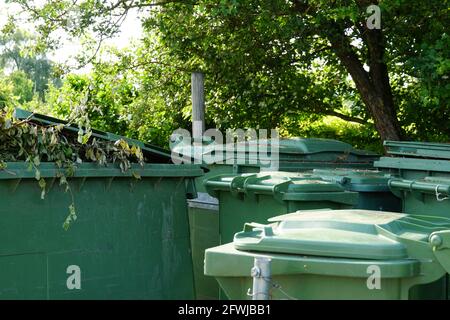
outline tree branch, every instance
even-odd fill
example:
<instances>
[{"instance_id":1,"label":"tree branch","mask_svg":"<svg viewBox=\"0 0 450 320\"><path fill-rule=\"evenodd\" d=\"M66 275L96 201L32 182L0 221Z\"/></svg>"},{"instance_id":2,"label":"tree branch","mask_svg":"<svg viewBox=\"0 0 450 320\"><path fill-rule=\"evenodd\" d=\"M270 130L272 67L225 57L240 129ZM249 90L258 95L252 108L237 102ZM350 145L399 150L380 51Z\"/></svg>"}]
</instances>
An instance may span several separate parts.
<instances>
[{"instance_id":1,"label":"tree branch","mask_svg":"<svg viewBox=\"0 0 450 320\"><path fill-rule=\"evenodd\" d=\"M365 120L360 118L347 115L337 112L333 110L327 110L323 113L326 115L334 116L344 120L346 121L353 122L365 125L366 124L368 124L369 123Z\"/></svg>"}]
</instances>

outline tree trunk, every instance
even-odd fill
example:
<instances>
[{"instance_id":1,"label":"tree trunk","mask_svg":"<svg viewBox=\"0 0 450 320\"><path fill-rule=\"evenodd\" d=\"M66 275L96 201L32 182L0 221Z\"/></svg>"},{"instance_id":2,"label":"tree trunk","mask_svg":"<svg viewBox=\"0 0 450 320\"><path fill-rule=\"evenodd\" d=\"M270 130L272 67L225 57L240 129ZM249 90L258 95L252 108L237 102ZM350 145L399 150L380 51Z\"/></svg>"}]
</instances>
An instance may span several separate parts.
<instances>
[{"instance_id":1,"label":"tree trunk","mask_svg":"<svg viewBox=\"0 0 450 320\"><path fill-rule=\"evenodd\" d=\"M326 32L329 40L335 53L351 76L356 86L369 113L372 117L376 128L382 140L402 140L404 137L403 131L398 120L393 99L389 78L387 66L384 60L384 56L385 50L382 30L371 30L367 28L365 21L355 27L360 30L362 38L368 50L368 58L369 72L365 71L362 63L355 52L355 48L350 43L350 39L344 34L345 26L340 26L335 22L331 21L324 24L320 32ZM293 10L301 14L316 10L310 6L308 2L297 0L293 0ZM373 3L378 5L378 1L370 0L357 0L356 3L362 9Z\"/></svg>"},{"instance_id":2,"label":"tree trunk","mask_svg":"<svg viewBox=\"0 0 450 320\"><path fill-rule=\"evenodd\" d=\"M370 31L369 33L374 32L374 34L370 35L371 39L367 41L369 54L369 72L365 71L363 65L355 53L347 37L342 34L337 35L335 34L329 38L334 51L351 76L369 112L373 118L376 129L383 140L403 140L402 130L397 118L386 65L383 60L384 48L381 41L382 37L380 30Z\"/></svg>"}]
</instances>

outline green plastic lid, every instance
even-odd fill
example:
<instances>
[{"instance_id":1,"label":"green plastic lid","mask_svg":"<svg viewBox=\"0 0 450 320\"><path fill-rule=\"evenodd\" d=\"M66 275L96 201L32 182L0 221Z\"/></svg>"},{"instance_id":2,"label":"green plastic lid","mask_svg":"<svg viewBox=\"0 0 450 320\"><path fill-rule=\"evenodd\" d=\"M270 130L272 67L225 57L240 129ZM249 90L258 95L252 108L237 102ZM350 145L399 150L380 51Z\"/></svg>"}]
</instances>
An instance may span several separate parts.
<instances>
[{"instance_id":1,"label":"green plastic lid","mask_svg":"<svg viewBox=\"0 0 450 320\"><path fill-rule=\"evenodd\" d=\"M450 144L446 143L439 143L419 142L389 141L385 141L384 144L389 154L395 155L399 155L405 157L433 158L438 159L450 159Z\"/></svg>"},{"instance_id":2,"label":"green plastic lid","mask_svg":"<svg viewBox=\"0 0 450 320\"><path fill-rule=\"evenodd\" d=\"M408 256L406 248L408 241L427 241L431 232L444 229L450 227L450 219L434 217L411 216L406 214L365 210L310 210L293 213L276 217L269 220L277 225L265 225L247 224L242 232L236 234L234 238L234 247L239 250L319 256L364 259L375 259L379 260L402 259Z\"/></svg>"},{"instance_id":3,"label":"green plastic lid","mask_svg":"<svg viewBox=\"0 0 450 320\"><path fill-rule=\"evenodd\" d=\"M357 202L358 196L356 192L347 191L340 185L336 183L327 181L311 174L306 174L290 172L263 172L256 174L225 174L212 177L204 181L205 188L210 195L214 197L219 197L219 192L229 192L233 195L237 195L242 194L247 196L272 195L277 201L329 201L353 205Z\"/></svg>"},{"instance_id":4,"label":"green plastic lid","mask_svg":"<svg viewBox=\"0 0 450 320\"><path fill-rule=\"evenodd\" d=\"M283 138L279 140L279 154L285 154L289 153L298 154L331 153L356 153L362 155L374 156L377 154L366 151L358 150L353 148L350 144L336 140L331 139L309 138L304 138L295 137L291 138ZM271 145L271 140L260 140L258 145L267 146L269 149ZM250 144L255 143L251 141Z\"/></svg>"},{"instance_id":5,"label":"green plastic lid","mask_svg":"<svg viewBox=\"0 0 450 320\"><path fill-rule=\"evenodd\" d=\"M272 151L276 150L276 158L280 163L297 165L305 163L313 165L316 163L329 163L330 165L342 163L353 163L357 164L362 163L366 164L372 162L379 157L376 153L354 149L351 145L340 141L328 139L304 138L284 138L277 140L277 144L273 145L271 139L252 140L238 143L223 143L223 144L208 140L204 141L198 145L193 145L191 139L184 139L176 143L173 149L175 152L198 159L205 160L205 155L210 158L205 162L223 163L231 159L231 163L260 165L262 167L269 166L268 161L274 159L275 155Z\"/></svg>"},{"instance_id":6,"label":"green plastic lid","mask_svg":"<svg viewBox=\"0 0 450 320\"><path fill-rule=\"evenodd\" d=\"M218 192L229 192L233 195L243 194L247 196L268 195L272 195L276 200L283 201L332 201L338 203L355 204L358 197L358 193L346 191L341 185L327 181L311 174L305 174L289 172L263 172L256 174L225 174L212 177L204 181L205 188L210 195L214 197L219 197Z\"/></svg>"}]
</instances>

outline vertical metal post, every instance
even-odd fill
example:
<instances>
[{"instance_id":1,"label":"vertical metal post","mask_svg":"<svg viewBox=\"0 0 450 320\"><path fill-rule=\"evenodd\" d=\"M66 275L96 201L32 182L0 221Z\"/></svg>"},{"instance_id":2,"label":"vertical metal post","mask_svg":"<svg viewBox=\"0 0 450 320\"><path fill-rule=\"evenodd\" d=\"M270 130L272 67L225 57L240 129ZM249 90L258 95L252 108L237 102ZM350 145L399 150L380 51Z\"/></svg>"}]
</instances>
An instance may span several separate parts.
<instances>
[{"instance_id":1,"label":"vertical metal post","mask_svg":"<svg viewBox=\"0 0 450 320\"><path fill-rule=\"evenodd\" d=\"M192 133L194 140L201 142L201 138L205 130L205 110L204 87L204 74L200 72L193 72L191 76L191 82L192 104Z\"/></svg>"},{"instance_id":2,"label":"vertical metal post","mask_svg":"<svg viewBox=\"0 0 450 320\"><path fill-rule=\"evenodd\" d=\"M271 275L271 259L267 258L259 257L254 258L254 266L251 271L251 275L253 279L252 300L270 300Z\"/></svg>"}]
</instances>

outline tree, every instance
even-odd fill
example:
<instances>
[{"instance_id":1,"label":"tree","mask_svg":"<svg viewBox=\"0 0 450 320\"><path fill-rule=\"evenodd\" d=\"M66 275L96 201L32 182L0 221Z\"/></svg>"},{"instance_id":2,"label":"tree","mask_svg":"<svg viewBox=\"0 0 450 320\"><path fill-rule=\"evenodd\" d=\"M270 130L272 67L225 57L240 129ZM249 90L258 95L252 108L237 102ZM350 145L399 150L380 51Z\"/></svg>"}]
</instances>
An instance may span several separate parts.
<instances>
[{"instance_id":1,"label":"tree","mask_svg":"<svg viewBox=\"0 0 450 320\"><path fill-rule=\"evenodd\" d=\"M12 86L12 92L17 99L18 104L22 104L32 101L34 94L34 84L27 76L23 71L14 71L5 79L10 82Z\"/></svg>"},{"instance_id":2,"label":"tree","mask_svg":"<svg viewBox=\"0 0 450 320\"><path fill-rule=\"evenodd\" d=\"M170 134L178 127L186 127L190 124L189 95L189 75L174 77L175 72L166 66L159 64L154 64L143 69L139 65L139 61L146 61L147 47L138 47L123 51L112 50L107 54L115 56L115 62L109 62L95 63L91 72L85 75L69 74L65 76L61 87L50 86L46 98L46 103L32 106L33 110L63 118L68 118L72 113L74 108L83 108L88 115L92 127L102 130L124 135L167 147ZM166 61L169 66L171 61Z\"/></svg>"},{"instance_id":3,"label":"tree","mask_svg":"<svg viewBox=\"0 0 450 320\"><path fill-rule=\"evenodd\" d=\"M3 77L0 77L0 109L3 109L7 107L15 107L17 103L17 99L14 94L14 89L12 84Z\"/></svg>"},{"instance_id":4,"label":"tree","mask_svg":"<svg viewBox=\"0 0 450 320\"><path fill-rule=\"evenodd\" d=\"M426 62L439 45L438 39L444 39L444 45L449 44L444 32L449 24L448 1L388 0L382 2L363 0L290 0L253 0L243 1L231 0L165 1L131 0L103 1L80 1L74 2L49 0L41 7L33 6L33 1L15 0L23 5L39 23L38 28L45 37L60 27L75 36L89 30L97 33L100 40L115 33L129 10L136 8L142 10L145 29L156 33L169 55L177 65L189 70L201 69L209 74L209 107L223 125L254 123L266 126L278 125L287 113L304 113L336 116L346 120L361 123L373 122L381 138L398 140L405 137L401 124L410 134L410 120L415 119L422 126L420 117L410 117L418 114L411 101L436 100L436 94L444 98L448 82L448 56L443 55L432 63ZM368 28L366 9L372 4L378 5L381 10L381 29ZM407 93L414 87L427 88L420 99L410 98ZM158 52L147 54L146 64L140 59L144 66L160 62ZM428 68L434 69L432 73L439 76L432 86L426 85ZM443 124L433 122L438 132ZM448 112L448 101L440 105ZM431 110L426 107L420 110L426 113ZM347 81L349 74L352 81Z\"/></svg>"},{"instance_id":5,"label":"tree","mask_svg":"<svg viewBox=\"0 0 450 320\"><path fill-rule=\"evenodd\" d=\"M32 81L33 87L32 86L33 93L38 94L40 99L43 100L50 80L55 83L58 83L58 79L53 76L53 65L51 61L46 58L45 54L34 54L28 47L33 40L34 42L34 37L24 31L18 30L14 32L10 32L2 33L0 37L0 67L21 76L26 75L27 78ZM22 98L22 102L27 99L29 98Z\"/></svg>"}]
</instances>

